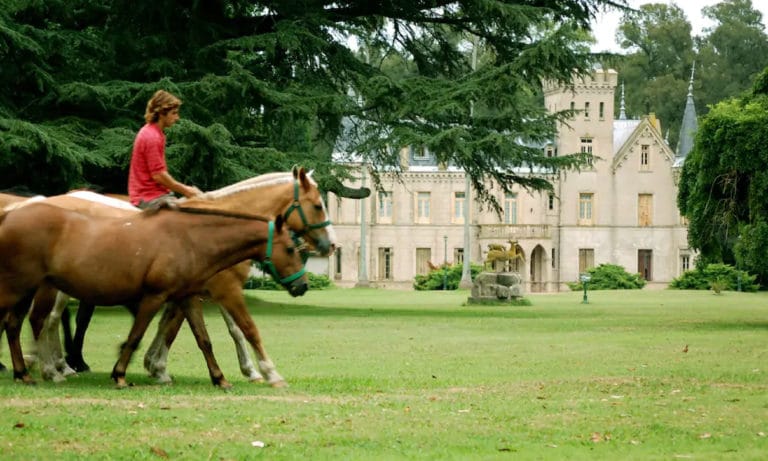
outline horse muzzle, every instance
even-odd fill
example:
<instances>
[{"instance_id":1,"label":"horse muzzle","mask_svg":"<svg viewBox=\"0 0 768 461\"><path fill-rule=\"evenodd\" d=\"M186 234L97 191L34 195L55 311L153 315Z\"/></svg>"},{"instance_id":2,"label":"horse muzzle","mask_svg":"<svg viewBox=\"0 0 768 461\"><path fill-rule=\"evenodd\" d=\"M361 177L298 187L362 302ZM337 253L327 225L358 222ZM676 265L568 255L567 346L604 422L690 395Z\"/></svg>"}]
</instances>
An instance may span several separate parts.
<instances>
[{"instance_id":1,"label":"horse muzzle","mask_svg":"<svg viewBox=\"0 0 768 461\"><path fill-rule=\"evenodd\" d=\"M298 279L285 287L291 296L298 297L304 295L308 289L308 283L300 279Z\"/></svg>"}]
</instances>

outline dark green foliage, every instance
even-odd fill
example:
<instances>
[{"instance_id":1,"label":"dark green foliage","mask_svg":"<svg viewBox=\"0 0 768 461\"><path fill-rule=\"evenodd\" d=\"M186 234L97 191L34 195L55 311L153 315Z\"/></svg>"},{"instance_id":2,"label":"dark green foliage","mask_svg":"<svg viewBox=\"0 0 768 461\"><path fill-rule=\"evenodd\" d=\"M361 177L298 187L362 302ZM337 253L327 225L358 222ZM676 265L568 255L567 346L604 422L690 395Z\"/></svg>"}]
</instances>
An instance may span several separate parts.
<instances>
[{"instance_id":1,"label":"dark green foliage","mask_svg":"<svg viewBox=\"0 0 768 461\"><path fill-rule=\"evenodd\" d=\"M765 256L768 231L765 224L768 219L768 205L765 199L768 194L768 152L765 148L768 143L768 95L757 93L721 102L712 108L709 114L702 119L694 148L686 159L681 176L678 203L682 214L689 219L689 243L700 252L699 264L722 263L735 265L757 276L757 282L764 286L768 280L768 260ZM759 90L765 77L765 72L754 85Z\"/></svg>"},{"instance_id":2,"label":"dark green foliage","mask_svg":"<svg viewBox=\"0 0 768 461\"><path fill-rule=\"evenodd\" d=\"M591 18L607 6L625 6L626 0L518 0L453 2L299 2L139 0L5 0L0 11L0 102L0 189L24 184L43 194L61 193L72 187L92 186L106 192L124 192L133 136L142 124L145 103L156 89L166 89L182 98L181 122L167 132L170 171L181 180L209 190L259 173L289 169L296 163L315 170L320 185L329 188L350 174L330 157L344 132L344 154L361 155L376 168L398 164L393 148L409 145L426 146L442 161L467 169L481 201L496 202L488 189L494 181L506 190L516 182L535 189L551 187L546 176L519 175L520 167L577 168L585 158L578 154L547 158L540 149L519 146L520 139L533 146L554 137L556 121L565 114L549 115L539 100L542 79L564 81L591 68L591 57L585 44ZM467 43L475 36L483 58L473 72ZM342 120L350 122L350 130L342 131Z\"/></svg>"},{"instance_id":3,"label":"dark green foliage","mask_svg":"<svg viewBox=\"0 0 768 461\"><path fill-rule=\"evenodd\" d=\"M443 290L444 284L446 290L454 290L458 289L462 277L463 269L463 264L457 264L446 267L443 267L435 270L431 270L428 274L415 276L413 287L416 291L431 290ZM482 265L470 264L471 279L474 279L483 269Z\"/></svg>"},{"instance_id":4,"label":"dark green foliage","mask_svg":"<svg viewBox=\"0 0 768 461\"><path fill-rule=\"evenodd\" d=\"M587 271L591 278L587 286L588 290L604 290L627 289L640 289L644 287L647 282L637 274L631 274L626 271L624 267L612 264L601 264L597 266L589 269ZM582 282L571 282L567 283L571 290L576 291L583 290Z\"/></svg>"},{"instance_id":5,"label":"dark green foliage","mask_svg":"<svg viewBox=\"0 0 768 461\"><path fill-rule=\"evenodd\" d=\"M245 282L244 287L246 289L274 290L284 290L284 288L280 285L270 276L266 276L262 277L251 277ZM333 284L328 276L322 274L318 275L311 272L307 272L308 281L310 290L320 290L333 287Z\"/></svg>"},{"instance_id":6,"label":"dark green foliage","mask_svg":"<svg viewBox=\"0 0 768 461\"><path fill-rule=\"evenodd\" d=\"M741 291L752 292L759 290L759 285L755 281L757 276L748 274L746 271L736 269L732 266L724 264L708 264L704 266L700 266L693 270L687 271L670 283L669 288L674 289L683 289L704 290L715 289L715 291L726 290L730 290L734 291L740 288Z\"/></svg>"}]
</instances>

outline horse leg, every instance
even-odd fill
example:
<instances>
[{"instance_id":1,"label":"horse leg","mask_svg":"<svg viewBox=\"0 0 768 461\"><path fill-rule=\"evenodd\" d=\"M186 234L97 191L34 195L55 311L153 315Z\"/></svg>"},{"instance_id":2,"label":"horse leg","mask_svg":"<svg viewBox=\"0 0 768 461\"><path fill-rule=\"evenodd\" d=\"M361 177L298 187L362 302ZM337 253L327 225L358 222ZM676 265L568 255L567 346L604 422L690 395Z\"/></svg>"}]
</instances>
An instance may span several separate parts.
<instances>
[{"instance_id":1,"label":"horse leg","mask_svg":"<svg viewBox=\"0 0 768 461\"><path fill-rule=\"evenodd\" d=\"M236 324L232 316L224 308L220 306L220 312L226 324L231 337L234 341L240 367L241 373L252 382L263 382L264 378L259 370L255 366L251 358L250 352L247 346L246 339L241 329Z\"/></svg>"},{"instance_id":2,"label":"horse leg","mask_svg":"<svg viewBox=\"0 0 768 461\"><path fill-rule=\"evenodd\" d=\"M167 359L169 350L184 320L184 311L175 304L168 304L164 310L158 326L158 331L144 357L144 366L150 376L156 378L159 383L170 383L172 380L167 371Z\"/></svg>"},{"instance_id":3,"label":"horse leg","mask_svg":"<svg viewBox=\"0 0 768 461\"><path fill-rule=\"evenodd\" d=\"M214 356L210 339L204 322L202 304L200 298L196 296L192 296L182 301L180 304L184 312L185 317L191 328L198 345L204 356L208 367L210 376L213 384L227 390L233 386L224 378L223 373L219 367Z\"/></svg>"},{"instance_id":4,"label":"horse leg","mask_svg":"<svg viewBox=\"0 0 768 461\"><path fill-rule=\"evenodd\" d=\"M24 361L23 353L20 340L22 322L27 313L30 308L34 295L34 291L22 297L6 314L4 321L4 327L6 334L14 372L14 380L18 380L26 384L34 384L35 382L31 377Z\"/></svg>"},{"instance_id":5,"label":"horse leg","mask_svg":"<svg viewBox=\"0 0 768 461\"><path fill-rule=\"evenodd\" d=\"M35 295L30 320L38 348L38 358L43 379L58 382L64 381L66 376L76 372L67 366L63 359L58 329L62 309L65 309L70 297L51 286L41 285Z\"/></svg>"},{"instance_id":6,"label":"horse leg","mask_svg":"<svg viewBox=\"0 0 768 461\"><path fill-rule=\"evenodd\" d=\"M90 371L90 367L84 360L83 353L85 336L91 320L95 311L95 305L80 301L77 311L75 322L76 324L75 332L71 342L68 345L65 341L66 361L68 365L78 372L86 372Z\"/></svg>"},{"instance_id":7,"label":"horse leg","mask_svg":"<svg viewBox=\"0 0 768 461\"><path fill-rule=\"evenodd\" d=\"M257 358L259 366L260 372L269 384L274 387L283 387L287 384L283 377L277 372L275 366L269 358L262 344L259 331L248 311L242 292L241 285L231 284L228 286L223 284L212 289L209 287L212 297L231 315L234 322L251 345Z\"/></svg>"},{"instance_id":8,"label":"horse leg","mask_svg":"<svg viewBox=\"0 0 768 461\"><path fill-rule=\"evenodd\" d=\"M110 377L115 381L117 389L126 388L128 384L125 378L128 364L134 352L138 346L155 313L163 306L164 299L156 296L145 296L135 310L130 311L135 312L134 321L128 335L128 337L121 347L118 359L114 366Z\"/></svg>"}]
</instances>

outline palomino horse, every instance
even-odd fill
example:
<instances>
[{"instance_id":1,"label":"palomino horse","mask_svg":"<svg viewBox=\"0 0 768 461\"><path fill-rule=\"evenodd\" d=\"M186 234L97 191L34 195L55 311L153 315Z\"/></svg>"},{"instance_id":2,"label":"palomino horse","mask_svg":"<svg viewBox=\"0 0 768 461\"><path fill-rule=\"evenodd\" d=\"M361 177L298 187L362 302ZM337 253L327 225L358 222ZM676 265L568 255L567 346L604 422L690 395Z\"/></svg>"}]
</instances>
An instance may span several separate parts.
<instances>
[{"instance_id":1,"label":"palomino horse","mask_svg":"<svg viewBox=\"0 0 768 461\"><path fill-rule=\"evenodd\" d=\"M183 301L202 291L206 282L216 273L241 261L253 258L267 262L292 296L304 295L308 287L302 257L279 217L274 221L234 209L215 209L188 204L176 209L163 208L147 211L125 218L97 218L43 203L35 203L0 215L0 315L5 315L5 327L14 370L14 378L28 383L33 382L25 366L19 338L23 319L29 309L37 288L45 282L64 292L95 305L133 305L137 314L112 372L112 377L120 388L126 386L125 374L130 359L154 314L168 301ZM215 361L203 320L192 322L198 344L205 356L213 384L230 387Z\"/></svg>"},{"instance_id":2,"label":"palomino horse","mask_svg":"<svg viewBox=\"0 0 768 461\"><path fill-rule=\"evenodd\" d=\"M316 184L304 169L295 169L291 172L265 174L206 194L194 200L179 202L202 204L201 200L213 200L204 206L222 205L234 200L246 204L250 210L265 214L283 214L289 227L322 253L328 254L335 245L335 236ZM241 291L250 269L250 262L242 262L214 276L205 286L206 292L222 306L221 310L236 344L241 371L252 380L265 380L274 386L284 385L285 381L276 370L263 347L258 329L248 311ZM169 306L164 313L156 337L145 358L145 367L161 382L171 381L166 369L168 350L184 318L185 310ZM59 380L63 379L64 361L58 359L60 348L57 325L68 298L59 294L56 306L46 322L39 342L41 366L44 377ZM96 215L126 215L137 212L135 208L92 193L75 192L62 196L51 197L47 200L59 206ZM82 358L84 335L93 312L93 305L81 301L77 316L78 327L72 344L68 344L68 360L76 369L85 370L87 366ZM249 341L255 352L259 366L258 371L250 359L245 341ZM198 298L189 300L197 309L201 309ZM46 299L50 303L54 295L48 292ZM129 211L122 211L119 207L127 207ZM39 295L35 305L42 302ZM31 317L37 318L34 309Z\"/></svg>"}]
</instances>

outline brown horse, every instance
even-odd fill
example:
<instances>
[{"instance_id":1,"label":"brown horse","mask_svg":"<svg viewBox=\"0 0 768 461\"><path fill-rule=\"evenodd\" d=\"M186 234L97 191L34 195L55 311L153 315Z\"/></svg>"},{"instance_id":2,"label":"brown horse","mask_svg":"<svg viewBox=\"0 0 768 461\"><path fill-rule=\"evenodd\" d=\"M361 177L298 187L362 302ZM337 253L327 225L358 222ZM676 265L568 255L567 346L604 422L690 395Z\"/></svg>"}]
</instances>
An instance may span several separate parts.
<instances>
[{"instance_id":1,"label":"brown horse","mask_svg":"<svg viewBox=\"0 0 768 461\"><path fill-rule=\"evenodd\" d=\"M308 287L302 258L279 216L275 222L253 215L187 205L177 210L149 210L127 218L97 218L43 203L36 203L6 213L0 217L0 315L5 315L6 331L16 379L33 382L24 364L19 338L22 321L39 286L45 282L68 294L95 305L134 305L136 317L111 375L119 387L126 387L125 373L130 359L152 318L166 301L183 301L202 291L206 281L218 272L246 259L254 258L270 263L277 276L292 296L302 296ZM200 318L195 336L206 357L213 384L229 387L214 359L204 324Z\"/></svg>"},{"instance_id":2,"label":"brown horse","mask_svg":"<svg viewBox=\"0 0 768 461\"><path fill-rule=\"evenodd\" d=\"M327 251L333 248L335 237L316 184L303 169L295 169L291 172L262 175L207 194L200 198L186 202L197 206L212 207L249 206L250 210L263 214L283 214L291 230L303 235L312 246L323 247ZM217 274L205 286L206 292L222 306L222 312L236 344L242 372L253 380L265 379L275 387L285 383L269 358L262 344L259 332L248 311L242 293L242 286L250 270L250 263L245 261ZM43 330L38 344L43 376L57 381L63 379L62 370L67 375L64 360L57 360L61 356L57 325L69 297L47 290L36 297L32 314L33 332ZM145 365L152 375L164 382L171 380L165 367L168 350L188 310L169 305L164 314L156 337L145 358ZM66 195L53 197L45 200L58 206L98 216L126 216L138 212L134 207L91 193L75 192ZM85 332L93 312L93 305L81 301L77 316L78 328L72 344L68 344L68 361L81 370L88 368L81 356ZM243 340L249 341L257 356L259 369L255 369ZM55 299L57 303L47 320L40 318L45 309L38 310L37 306L52 304ZM198 298L189 299L193 309L202 309Z\"/></svg>"}]
</instances>

